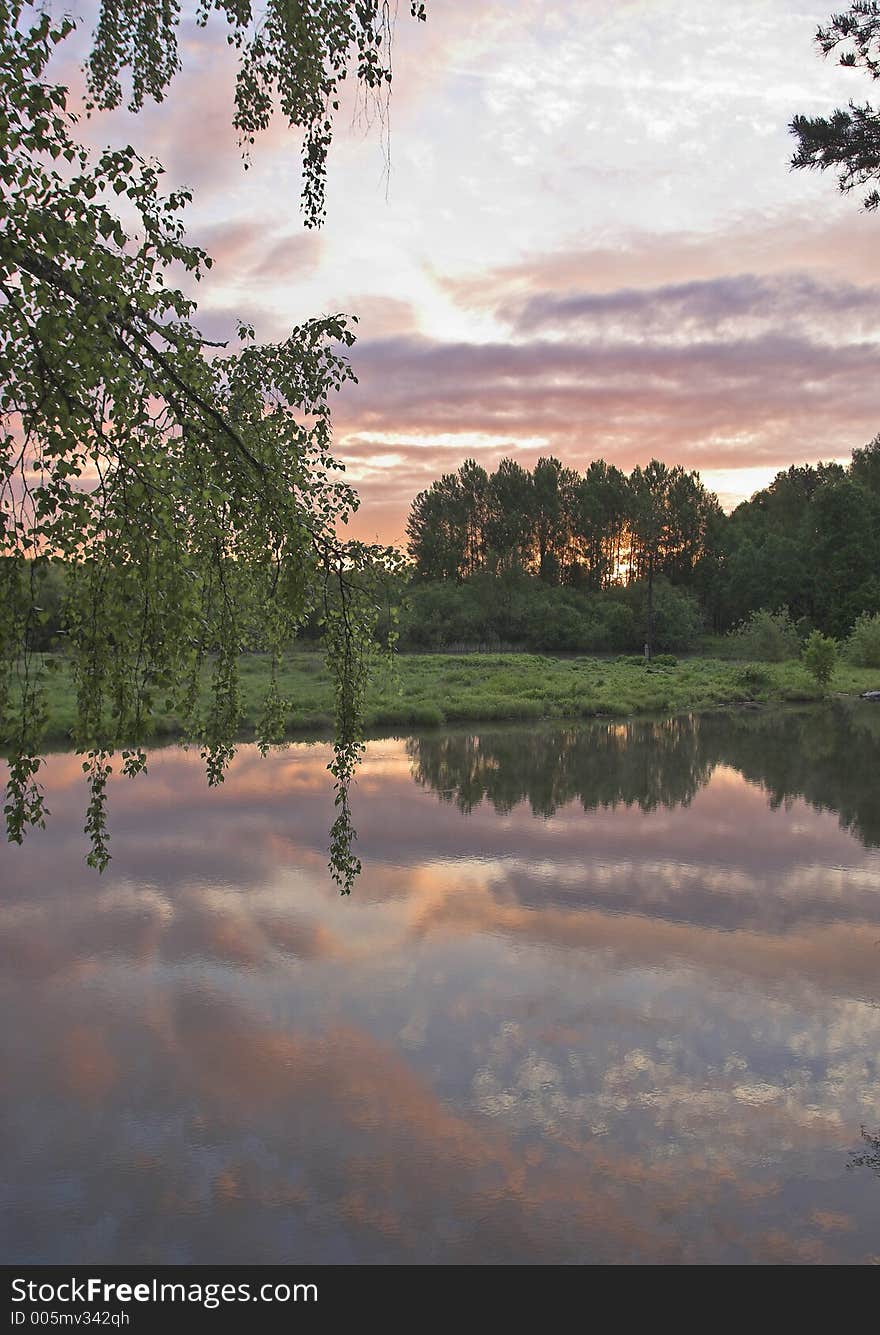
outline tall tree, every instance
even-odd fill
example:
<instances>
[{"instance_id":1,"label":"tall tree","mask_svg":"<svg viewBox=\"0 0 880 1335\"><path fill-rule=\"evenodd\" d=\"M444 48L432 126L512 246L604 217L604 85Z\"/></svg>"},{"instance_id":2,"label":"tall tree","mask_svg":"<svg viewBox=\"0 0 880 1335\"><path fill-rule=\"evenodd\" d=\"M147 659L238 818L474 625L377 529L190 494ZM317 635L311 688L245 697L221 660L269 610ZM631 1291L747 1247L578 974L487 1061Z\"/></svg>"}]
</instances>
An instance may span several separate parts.
<instances>
[{"instance_id":1,"label":"tall tree","mask_svg":"<svg viewBox=\"0 0 880 1335\"><path fill-rule=\"evenodd\" d=\"M850 471L852 478L880 497L880 434L865 446L853 451Z\"/></svg>"},{"instance_id":2,"label":"tall tree","mask_svg":"<svg viewBox=\"0 0 880 1335\"><path fill-rule=\"evenodd\" d=\"M880 498L850 476L826 482L817 494L811 510L811 531L809 535L809 549L815 572L816 618L825 629L837 636L845 636L860 612L880 612Z\"/></svg>"},{"instance_id":3,"label":"tall tree","mask_svg":"<svg viewBox=\"0 0 880 1335\"><path fill-rule=\"evenodd\" d=\"M465 577L485 568L487 550L487 535L489 478L485 470L474 459L467 459L460 468L458 476L459 493L461 498L461 519L463 542L462 573Z\"/></svg>"},{"instance_id":4,"label":"tall tree","mask_svg":"<svg viewBox=\"0 0 880 1335\"><path fill-rule=\"evenodd\" d=\"M667 498L667 525L664 550L662 554L662 571L668 578L684 583L689 581L705 549L707 526L715 497L708 493L696 472L677 466L670 471Z\"/></svg>"},{"instance_id":5,"label":"tall tree","mask_svg":"<svg viewBox=\"0 0 880 1335\"><path fill-rule=\"evenodd\" d=\"M645 580L647 588L646 630L647 657L652 657L654 648L654 592L655 580L668 540L671 526L670 497L674 476L664 463L653 458L645 468L635 467L630 476L629 483L631 494L630 522L632 537L631 564L632 572Z\"/></svg>"},{"instance_id":6,"label":"tall tree","mask_svg":"<svg viewBox=\"0 0 880 1335\"><path fill-rule=\"evenodd\" d=\"M532 473L533 527L536 550L537 572L543 581L553 584L562 582L571 559L571 544L577 475L553 456L539 458Z\"/></svg>"},{"instance_id":7,"label":"tall tree","mask_svg":"<svg viewBox=\"0 0 880 1335\"><path fill-rule=\"evenodd\" d=\"M628 520L630 493L626 477L620 469L600 459L591 463L576 489L574 512L574 535L580 558L585 567L587 583L595 588L603 588L620 579L622 546Z\"/></svg>"},{"instance_id":8,"label":"tall tree","mask_svg":"<svg viewBox=\"0 0 880 1335\"><path fill-rule=\"evenodd\" d=\"M501 570L518 567L524 570L528 564L532 539L532 521L533 493L531 476L517 461L504 458L489 479L486 538L492 561Z\"/></svg>"},{"instance_id":9,"label":"tall tree","mask_svg":"<svg viewBox=\"0 0 880 1335\"><path fill-rule=\"evenodd\" d=\"M465 572L467 533L465 502L458 473L444 475L415 498L407 521L408 551L415 564L417 575L427 579L461 579Z\"/></svg>"}]
</instances>

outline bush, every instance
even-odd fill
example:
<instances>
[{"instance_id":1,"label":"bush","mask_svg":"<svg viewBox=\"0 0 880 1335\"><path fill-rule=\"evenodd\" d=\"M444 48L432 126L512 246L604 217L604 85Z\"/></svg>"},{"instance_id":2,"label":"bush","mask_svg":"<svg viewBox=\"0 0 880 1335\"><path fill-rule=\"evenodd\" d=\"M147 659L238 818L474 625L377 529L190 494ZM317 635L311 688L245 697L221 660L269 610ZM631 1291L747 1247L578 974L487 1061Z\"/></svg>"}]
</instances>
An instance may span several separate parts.
<instances>
[{"instance_id":1,"label":"bush","mask_svg":"<svg viewBox=\"0 0 880 1335\"><path fill-rule=\"evenodd\" d=\"M400 620L400 644L402 648L440 651L453 647L520 646L548 652L616 652L639 647L643 638L634 608L625 601L622 590L596 591L566 587L549 587L542 581L513 570L498 576L481 571L461 583L416 580L408 587Z\"/></svg>"},{"instance_id":2,"label":"bush","mask_svg":"<svg viewBox=\"0 0 880 1335\"><path fill-rule=\"evenodd\" d=\"M644 583L604 590L549 585L515 570L499 576L481 571L460 583L416 580L409 587L400 621L400 646L406 648L439 651L451 647L522 646L534 651L613 653L640 651L645 639L646 588ZM659 578L654 590L655 651L666 652L693 647L702 632L701 614L695 597Z\"/></svg>"},{"instance_id":3,"label":"bush","mask_svg":"<svg viewBox=\"0 0 880 1335\"><path fill-rule=\"evenodd\" d=\"M803 654L804 665L814 678L819 686L824 690L832 678L837 658L837 646L836 641L817 630L811 633L806 643Z\"/></svg>"},{"instance_id":4,"label":"bush","mask_svg":"<svg viewBox=\"0 0 880 1335\"><path fill-rule=\"evenodd\" d=\"M767 661L781 661L797 657L800 650L799 636L786 607L775 612L765 609L754 610L748 619L730 633L730 640L738 657Z\"/></svg>"},{"instance_id":5,"label":"bush","mask_svg":"<svg viewBox=\"0 0 880 1335\"><path fill-rule=\"evenodd\" d=\"M880 613L870 614L866 612L857 618L846 644L845 651L847 658L855 665L865 667L880 667Z\"/></svg>"},{"instance_id":6,"label":"bush","mask_svg":"<svg viewBox=\"0 0 880 1335\"><path fill-rule=\"evenodd\" d=\"M695 645L704 630L699 604L693 595L664 581L656 581L654 591L654 649L662 651L687 650Z\"/></svg>"},{"instance_id":7,"label":"bush","mask_svg":"<svg viewBox=\"0 0 880 1335\"><path fill-rule=\"evenodd\" d=\"M674 667L678 665L678 660L675 655L667 653L662 653L654 656L652 660L652 665L663 667Z\"/></svg>"},{"instance_id":8,"label":"bush","mask_svg":"<svg viewBox=\"0 0 880 1335\"><path fill-rule=\"evenodd\" d=\"M402 619L402 630L407 644L415 648L432 650L441 649L450 644L482 642L487 639L487 628L484 615L471 590L462 586L439 583L416 585L412 591L408 607Z\"/></svg>"},{"instance_id":9,"label":"bush","mask_svg":"<svg viewBox=\"0 0 880 1335\"><path fill-rule=\"evenodd\" d=\"M752 665L746 665L739 673L737 679L739 686L751 695L770 686L772 681L770 674L765 669Z\"/></svg>"},{"instance_id":10,"label":"bush","mask_svg":"<svg viewBox=\"0 0 880 1335\"><path fill-rule=\"evenodd\" d=\"M576 651L593 647L589 640L589 626L573 607L561 603L557 600L548 601L533 621L529 631L529 643L535 648L550 651Z\"/></svg>"},{"instance_id":11,"label":"bush","mask_svg":"<svg viewBox=\"0 0 880 1335\"><path fill-rule=\"evenodd\" d=\"M604 594L594 599L593 614L595 618L590 627L591 639L588 647L596 651L619 651L633 646L638 640L635 616L632 609L623 602Z\"/></svg>"}]
</instances>

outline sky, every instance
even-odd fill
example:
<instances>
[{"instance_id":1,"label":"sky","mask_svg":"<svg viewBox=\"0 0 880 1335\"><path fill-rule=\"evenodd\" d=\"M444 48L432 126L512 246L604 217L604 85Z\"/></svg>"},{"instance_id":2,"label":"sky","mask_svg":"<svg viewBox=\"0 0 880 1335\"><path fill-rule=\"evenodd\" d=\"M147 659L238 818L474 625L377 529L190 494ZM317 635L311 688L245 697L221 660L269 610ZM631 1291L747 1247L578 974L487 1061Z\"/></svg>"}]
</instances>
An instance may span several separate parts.
<instances>
[{"instance_id":1,"label":"sky","mask_svg":"<svg viewBox=\"0 0 880 1335\"><path fill-rule=\"evenodd\" d=\"M729 508L792 463L847 458L880 430L880 289L873 268L880 218L862 212L857 196L840 196L833 176L790 171L790 118L873 96L869 79L820 58L812 37L831 9L823 0L468 0L429 0L427 24L415 23L401 0L395 34L387 161L381 124L344 102L329 163L326 225L317 233L301 225L299 138L279 121L257 142L245 173L231 125L234 60L217 17L205 32L183 25L183 69L166 100L135 118L121 112L95 117L85 132L97 145L127 139L165 163L168 187L191 186L188 232L217 262L200 291L200 325L212 337L233 332L237 317L254 323L258 339L277 339L305 318L340 311L359 315L359 335L351 356L358 380L335 404L334 452L362 497L352 535L403 544L409 504L416 493L472 456L490 470L506 455L529 467L548 452L580 470L599 456L627 470L654 457L696 469ZM84 36L95 11L81 0Z\"/></svg>"}]
</instances>

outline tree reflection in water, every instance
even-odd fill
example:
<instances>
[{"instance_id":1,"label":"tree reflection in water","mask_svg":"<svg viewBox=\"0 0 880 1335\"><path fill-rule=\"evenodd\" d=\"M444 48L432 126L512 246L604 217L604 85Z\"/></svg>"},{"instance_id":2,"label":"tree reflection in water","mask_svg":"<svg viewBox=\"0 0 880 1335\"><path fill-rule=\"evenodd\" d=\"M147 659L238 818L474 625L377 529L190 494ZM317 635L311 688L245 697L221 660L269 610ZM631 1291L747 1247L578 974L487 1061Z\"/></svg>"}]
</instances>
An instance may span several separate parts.
<instances>
[{"instance_id":1,"label":"tree reflection in water","mask_svg":"<svg viewBox=\"0 0 880 1335\"><path fill-rule=\"evenodd\" d=\"M406 742L415 780L467 814L486 800L502 814L527 801L535 815L547 818L575 799L587 810L633 805L644 811L688 805L721 764L733 768L768 792L773 808L801 797L818 810L837 812L842 826L869 847L880 847L880 804L876 799L876 760L880 734L880 708L841 699L823 709L745 710L653 721L603 722L577 726L503 727L422 735Z\"/></svg>"}]
</instances>

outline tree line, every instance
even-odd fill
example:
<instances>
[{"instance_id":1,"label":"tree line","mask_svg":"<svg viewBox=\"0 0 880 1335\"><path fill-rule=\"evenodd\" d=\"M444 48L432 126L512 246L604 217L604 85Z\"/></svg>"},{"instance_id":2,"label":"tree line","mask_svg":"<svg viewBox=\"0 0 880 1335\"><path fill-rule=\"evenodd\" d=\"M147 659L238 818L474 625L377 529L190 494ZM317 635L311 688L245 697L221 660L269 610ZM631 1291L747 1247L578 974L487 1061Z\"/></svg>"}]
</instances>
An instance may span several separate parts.
<instances>
[{"instance_id":1,"label":"tree line","mask_svg":"<svg viewBox=\"0 0 880 1335\"><path fill-rule=\"evenodd\" d=\"M601 589L656 573L684 583L693 577L700 563L713 549L715 531L723 515L717 498L705 488L697 473L655 461L628 474L602 460L593 461L582 476L553 457L544 457L529 472L513 459L504 459L492 475L471 458L455 473L446 474L415 498L407 524L409 551L419 578L461 580L485 570L497 573L516 567L550 584L569 584Z\"/></svg>"},{"instance_id":2,"label":"tree line","mask_svg":"<svg viewBox=\"0 0 880 1335\"><path fill-rule=\"evenodd\" d=\"M412 569L412 607L407 628L411 641L440 647L444 618L451 641L468 639L466 607L473 607L472 622L489 628L488 638L530 643L532 647L577 649L682 648L703 629L724 633L760 609L785 610L804 634L815 628L839 637L847 634L860 614L880 612L880 436L853 454L851 462L793 466L727 515L696 472L654 460L628 474L603 460L593 461L582 475L553 457L540 458L532 471L507 458L490 474L472 458L415 497L406 528ZM532 605L525 633L513 603Z\"/></svg>"}]
</instances>

